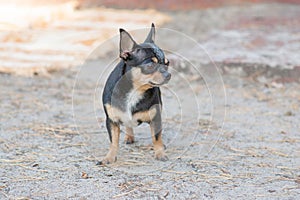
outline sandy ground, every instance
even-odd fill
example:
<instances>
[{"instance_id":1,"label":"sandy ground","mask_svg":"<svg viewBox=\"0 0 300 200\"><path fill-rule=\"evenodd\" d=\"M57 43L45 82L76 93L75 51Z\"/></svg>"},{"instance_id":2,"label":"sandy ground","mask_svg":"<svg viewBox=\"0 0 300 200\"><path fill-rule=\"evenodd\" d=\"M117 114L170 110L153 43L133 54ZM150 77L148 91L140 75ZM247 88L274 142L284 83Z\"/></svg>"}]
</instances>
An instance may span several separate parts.
<instances>
[{"instance_id":1,"label":"sandy ground","mask_svg":"<svg viewBox=\"0 0 300 200\"><path fill-rule=\"evenodd\" d=\"M206 74L200 74L179 64L174 64L172 71L173 77L169 85L163 88L164 117L164 138L170 160L166 162L154 161L149 130L146 124L136 129L137 142L132 145L126 145L121 142L117 163L104 167L95 165L106 153L109 145L108 136L104 126L104 116L99 98L105 79L114 64L107 65L112 59L99 59L95 61L88 61L82 66L72 70L55 72L49 77L39 77L29 78L0 74L1 125L0 130L0 199L155 199L300 199L300 120L299 116L300 86L297 82L284 83L275 81L266 74L241 76L233 75L224 72L219 76L213 65L205 65L198 60L198 65ZM192 19L204 13L197 13L172 13L180 19L184 16ZM193 35L198 41L206 37L197 37L204 31L197 28ZM192 25L186 27L187 33L192 33ZM172 46L175 41L169 38L166 42ZM114 59L115 54L106 56Z\"/></svg>"}]
</instances>

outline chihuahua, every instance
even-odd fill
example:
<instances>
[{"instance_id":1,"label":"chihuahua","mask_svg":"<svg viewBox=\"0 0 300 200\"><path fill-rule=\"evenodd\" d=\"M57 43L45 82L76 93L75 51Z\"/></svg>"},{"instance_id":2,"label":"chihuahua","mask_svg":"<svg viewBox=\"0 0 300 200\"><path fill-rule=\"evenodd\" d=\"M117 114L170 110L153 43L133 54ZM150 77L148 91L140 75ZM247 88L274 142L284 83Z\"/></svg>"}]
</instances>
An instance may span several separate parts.
<instances>
[{"instance_id":1,"label":"chihuahua","mask_svg":"<svg viewBox=\"0 0 300 200\"><path fill-rule=\"evenodd\" d=\"M164 52L154 43L155 33L155 27L153 22L150 31L146 39L143 43L139 44L135 41L127 31L120 29L120 56L121 60L110 74L104 88L102 99L106 118L106 125L110 141L110 147L107 155L97 165L103 165L112 163L116 161L119 147L120 125L126 126L125 144L130 144L134 142L133 128L144 122L150 124L151 133L154 146L155 156L156 160L166 161L168 158L165 152L165 146L162 140L162 117L161 119L162 106L161 93L159 87L167 83L170 79L171 75L168 71L169 62L165 57Z\"/></svg>"}]
</instances>

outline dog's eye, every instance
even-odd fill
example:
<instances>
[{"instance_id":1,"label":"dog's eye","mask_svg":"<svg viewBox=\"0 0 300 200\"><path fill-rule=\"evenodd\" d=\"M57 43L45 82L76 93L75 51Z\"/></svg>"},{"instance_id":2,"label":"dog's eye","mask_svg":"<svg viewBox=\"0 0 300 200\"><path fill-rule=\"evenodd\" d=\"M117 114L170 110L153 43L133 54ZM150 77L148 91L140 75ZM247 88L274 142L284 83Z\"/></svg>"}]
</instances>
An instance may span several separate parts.
<instances>
[{"instance_id":1,"label":"dog's eye","mask_svg":"<svg viewBox=\"0 0 300 200\"><path fill-rule=\"evenodd\" d=\"M164 61L165 65L169 66L169 60L165 58Z\"/></svg>"},{"instance_id":2,"label":"dog's eye","mask_svg":"<svg viewBox=\"0 0 300 200\"><path fill-rule=\"evenodd\" d=\"M152 57L152 61L155 63L158 63L158 59L156 57Z\"/></svg>"},{"instance_id":3,"label":"dog's eye","mask_svg":"<svg viewBox=\"0 0 300 200\"><path fill-rule=\"evenodd\" d=\"M145 72L149 74L149 73L153 73L156 69L155 65L152 63L148 63L150 64L145 65L143 68Z\"/></svg>"}]
</instances>

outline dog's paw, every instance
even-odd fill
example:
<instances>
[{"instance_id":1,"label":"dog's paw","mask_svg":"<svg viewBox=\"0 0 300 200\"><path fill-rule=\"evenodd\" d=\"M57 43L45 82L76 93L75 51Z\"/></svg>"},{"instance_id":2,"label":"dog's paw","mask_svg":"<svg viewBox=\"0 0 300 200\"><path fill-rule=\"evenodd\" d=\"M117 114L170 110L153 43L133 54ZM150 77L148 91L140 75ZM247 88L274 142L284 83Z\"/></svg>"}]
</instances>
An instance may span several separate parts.
<instances>
[{"instance_id":1,"label":"dog's paw","mask_svg":"<svg viewBox=\"0 0 300 200\"><path fill-rule=\"evenodd\" d=\"M169 159L165 152L163 151L157 151L155 154L155 159L157 160L164 161L168 161Z\"/></svg>"},{"instance_id":2,"label":"dog's paw","mask_svg":"<svg viewBox=\"0 0 300 200\"><path fill-rule=\"evenodd\" d=\"M126 145L127 144L133 144L134 142L134 136L132 135L127 135L126 133L124 141Z\"/></svg>"},{"instance_id":3,"label":"dog's paw","mask_svg":"<svg viewBox=\"0 0 300 200\"><path fill-rule=\"evenodd\" d=\"M111 164L117 161L117 157L115 156L107 156L100 161L95 164L97 165L104 165Z\"/></svg>"}]
</instances>

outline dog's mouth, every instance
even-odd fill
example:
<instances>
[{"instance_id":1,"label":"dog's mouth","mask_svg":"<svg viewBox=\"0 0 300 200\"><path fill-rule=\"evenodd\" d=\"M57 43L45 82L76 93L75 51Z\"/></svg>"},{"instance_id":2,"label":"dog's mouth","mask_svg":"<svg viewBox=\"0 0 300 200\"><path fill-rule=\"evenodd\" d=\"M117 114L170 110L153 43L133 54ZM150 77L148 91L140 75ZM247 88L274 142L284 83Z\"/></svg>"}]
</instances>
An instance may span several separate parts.
<instances>
[{"instance_id":1,"label":"dog's mouth","mask_svg":"<svg viewBox=\"0 0 300 200\"><path fill-rule=\"evenodd\" d=\"M161 83L155 83L151 81L149 83L150 85L158 87L159 86L161 86L167 83L169 81L167 80L165 81L164 81Z\"/></svg>"},{"instance_id":2,"label":"dog's mouth","mask_svg":"<svg viewBox=\"0 0 300 200\"><path fill-rule=\"evenodd\" d=\"M150 81L148 83L153 86L157 86L155 87L161 86L168 83L171 78L171 74L168 74L168 75L164 77L163 81L159 83Z\"/></svg>"},{"instance_id":3,"label":"dog's mouth","mask_svg":"<svg viewBox=\"0 0 300 200\"><path fill-rule=\"evenodd\" d=\"M152 82L151 80L149 83L149 84L153 86L160 86L164 84L165 83L160 83L160 84Z\"/></svg>"}]
</instances>

